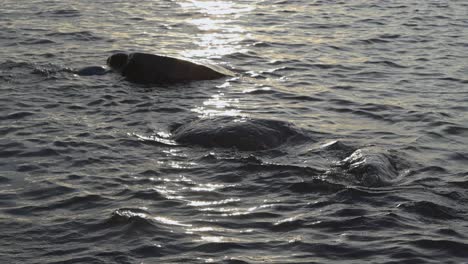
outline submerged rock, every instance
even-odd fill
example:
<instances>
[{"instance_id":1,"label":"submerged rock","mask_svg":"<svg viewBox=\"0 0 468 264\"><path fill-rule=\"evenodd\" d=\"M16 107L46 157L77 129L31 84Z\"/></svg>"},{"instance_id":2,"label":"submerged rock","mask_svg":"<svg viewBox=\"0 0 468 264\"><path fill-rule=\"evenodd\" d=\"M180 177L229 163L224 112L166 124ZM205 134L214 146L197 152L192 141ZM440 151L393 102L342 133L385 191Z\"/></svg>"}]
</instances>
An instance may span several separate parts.
<instances>
[{"instance_id":1,"label":"submerged rock","mask_svg":"<svg viewBox=\"0 0 468 264\"><path fill-rule=\"evenodd\" d=\"M85 67L80 69L75 72L78 75L83 76L102 75L106 74L108 71L107 69L101 66L88 66L90 67Z\"/></svg>"},{"instance_id":2,"label":"submerged rock","mask_svg":"<svg viewBox=\"0 0 468 264\"><path fill-rule=\"evenodd\" d=\"M231 117L217 117L213 118L208 118L200 119L178 127L173 132L175 141L186 144L200 145L206 147L235 148L239 150L264 150L277 147L285 143L294 137L305 136L299 130L289 123L277 120L261 119L238 119Z\"/></svg>"}]
</instances>

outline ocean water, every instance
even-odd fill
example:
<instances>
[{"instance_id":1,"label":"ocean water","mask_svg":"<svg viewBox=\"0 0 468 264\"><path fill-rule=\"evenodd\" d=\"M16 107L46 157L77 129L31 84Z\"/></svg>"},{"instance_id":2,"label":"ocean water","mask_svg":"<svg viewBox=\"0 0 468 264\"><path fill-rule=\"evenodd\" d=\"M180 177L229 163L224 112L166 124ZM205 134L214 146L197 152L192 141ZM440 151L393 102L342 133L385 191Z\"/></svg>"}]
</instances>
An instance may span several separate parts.
<instances>
[{"instance_id":1,"label":"ocean water","mask_svg":"<svg viewBox=\"0 0 468 264\"><path fill-rule=\"evenodd\" d=\"M207 0L77 1L28 1L2 0L0 11L0 236L0 263L468 263L468 2L463 0L440 1L294 0L211 1ZM88 66L104 65L108 56L116 52L145 52L178 57L229 69L235 76L218 80L169 85L138 85L126 81L116 74L77 76L73 70ZM228 143L205 144L189 133L193 132ZM239 143L244 138L251 139L246 146Z\"/></svg>"}]
</instances>

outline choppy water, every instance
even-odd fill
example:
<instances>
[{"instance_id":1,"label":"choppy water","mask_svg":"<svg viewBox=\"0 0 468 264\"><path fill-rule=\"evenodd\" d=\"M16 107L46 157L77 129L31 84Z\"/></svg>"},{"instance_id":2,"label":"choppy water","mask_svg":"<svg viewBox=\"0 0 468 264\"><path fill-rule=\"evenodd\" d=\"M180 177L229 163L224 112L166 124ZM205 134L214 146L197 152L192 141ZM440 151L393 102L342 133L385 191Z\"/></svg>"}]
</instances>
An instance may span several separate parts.
<instances>
[{"instance_id":1,"label":"choppy water","mask_svg":"<svg viewBox=\"0 0 468 264\"><path fill-rule=\"evenodd\" d=\"M128 1L24 1L2 0L0 12L0 92L0 263L446 263L465 263L468 258L467 222L468 191L468 3L464 1L402 1L308 1L204 1L200 0ZM131 84L114 75L79 77L70 72L74 69L91 65L103 65L108 55L118 51L132 52L139 51L181 57L225 67L237 73L234 78L172 86L153 87ZM179 143L173 139L172 128L208 116L225 119L272 120L289 125L304 137L300 140L288 140L259 151L205 146L192 142Z\"/></svg>"}]
</instances>

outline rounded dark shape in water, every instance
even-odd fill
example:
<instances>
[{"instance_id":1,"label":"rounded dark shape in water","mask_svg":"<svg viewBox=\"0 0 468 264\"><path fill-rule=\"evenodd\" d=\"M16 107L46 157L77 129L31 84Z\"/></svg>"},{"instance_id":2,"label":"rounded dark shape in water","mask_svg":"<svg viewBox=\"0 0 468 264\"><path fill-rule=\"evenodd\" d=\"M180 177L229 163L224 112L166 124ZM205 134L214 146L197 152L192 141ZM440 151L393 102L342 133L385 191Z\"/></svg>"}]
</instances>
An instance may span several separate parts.
<instances>
[{"instance_id":1,"label":"rounded dark shape in water","mask_svg":"<svg viewBox=\"0 0 468 264\"><path fill-rule=\"evenodd\" d=\"M373 147L364 148L358 149L345 159L340 162L339 167L345 171L345 173L353 175L359 182L361 184L365 186L376 187L390 184L391 181L396 179L399 175L399 170L397 162L397 158L392 156L388 151Z\"/></svg>"},{"instance_id":2,"label":"rounded dark shape in water","mask_svg":"<svg viewBox=\"0 0 468 264\"><path fill-rule=\"evenodd\" d=\"M292 124L276 120L260 119L238 119L231 117L215 117L211 118L200 119L181 126L177 128L173 131L174 136L174 140L181 143L197 145L208 147L235 148L239 150L248 151L264 150L278 147L294 137L305 136L301 133Z\"/></svg>"},{"instance_id":3,"label":"rounded dark shape in water","mask_svg":"<svg viewBox=\"0 0 468 264\"><path fill-rule=\"evenodd\" d=\"M107 65L116 71L121 72L123 68L127 63L129 55L122 53L118 53L111 56L107 59Z\"/></svg>"},{"instance_id":4,"label":"rounded dark shape in water","mask_svg":"<svg viewBox=\"0 0 468 264\"><path fill-rule=\"evenodd\" d=\"M85 67L81 69L76 71L76 74L82 76L102 75L106 74L108 71L107 69L101 66L91 66L89 67Z\"/></svg>"},{"instance_id":5,"label":"rounded dark shape in water","mask_svg":"<svg viewBox=\"0 0 468 264\"><path fill-rule=\"evenodd\" d=\"M158 83L169 83L186 82L200 80L213 80L228 76L229 74L222 73L206 66L175 58L151 54L141 53L130 53L132 54L117 53L108 58L107 63L111 68L113 70L122 74L128 81L145 84Z\"/></svg>"}]
</instances>

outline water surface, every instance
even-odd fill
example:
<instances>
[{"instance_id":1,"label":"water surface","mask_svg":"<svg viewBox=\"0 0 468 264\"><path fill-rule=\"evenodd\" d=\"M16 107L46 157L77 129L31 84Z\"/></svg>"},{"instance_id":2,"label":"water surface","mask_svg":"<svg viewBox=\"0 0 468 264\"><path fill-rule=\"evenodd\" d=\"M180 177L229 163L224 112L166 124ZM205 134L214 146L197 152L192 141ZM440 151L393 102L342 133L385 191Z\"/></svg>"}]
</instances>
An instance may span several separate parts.
<instances>
[{"instance_id":1,"label":"water surface","mask_svg":"<svg viewBox=\"0 0 468 264\"><path fill-rule=\"evenodd\" d=\"M0 261L4 263L424 263L463 263L468 257L467 233L468 141L468 64L468 4L463 1L261 1L203 1L193 0L159 1L21 1L3 0L0 12L0 41L3 51L0 55ZM227 68L238 74L233 78L169 86L145 86L128 83L116 74L97 76L76 76L72 71L85 66L104 65L107 57L116 52L147 52L179 57ZM291 124L307 138L260 151L181 144L172 140L172 127L202 118L218 116L239 119L270 119Z\"/></svg>"}]
</instances>

